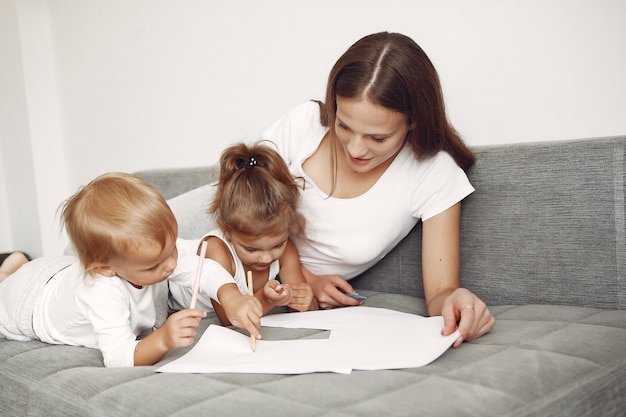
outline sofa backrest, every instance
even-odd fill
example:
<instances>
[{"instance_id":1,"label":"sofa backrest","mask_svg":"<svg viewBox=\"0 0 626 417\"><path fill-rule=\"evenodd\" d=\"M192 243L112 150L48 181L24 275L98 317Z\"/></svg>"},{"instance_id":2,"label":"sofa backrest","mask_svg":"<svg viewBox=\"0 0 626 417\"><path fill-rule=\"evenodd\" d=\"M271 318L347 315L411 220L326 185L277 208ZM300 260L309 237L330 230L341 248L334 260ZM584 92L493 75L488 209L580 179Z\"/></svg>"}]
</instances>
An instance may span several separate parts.
<instances>
[{"instance_id":1,"label":"sofa backrest","mask_svg":"<svg viewBox=\"0 0 626 417\"><path fill-rule=\"evenodd\" d=\"M626 309L625 157L626 137L475 147L477 161L467 174L477 191L464 200L462 210L462 256L461 275L462 285L473 291L489 304L552 304L575 305L612 309ZM421 223L398 246L375 266L352 282L358 288L402 293L423 297L420 254L421 248Z\"/></svg>"},{"instance_id":2,"label":"sofa backrest","mask_svg":"<svg viewBox=\"0 0 626 417\"><path fill-rule=\"evenodd\" d=\"M195 189L212 181L216 173L213 167L205 166L200 167L154 169L136 172L135 174L149 183L155 186L165 199L170 199Z\"/></svg>"},{"instance_id":3,"label":"sofa backrest","mask_svg":"<svg viewBox=\"0 0 626 417\"><path fill-rule=\"evenodd\" d=\"M532 303L573 305L626 310L625 155L626 137L606 138L476 147L477 162L467 173L476 191L464 200L462 209L461 242L461 285L470 289L491 305ZM215 225L205 213L213 190L212 186L197 187L212 181L214 172L211 167L144 171L137 174L155 185L167 198L182 194L168 201L179 221L179 235L184 238L197 238ZM357 288L404 294L423 297L421 270L421 222L408 236L378 264L351 282Z\"/></svg>"}]
</instances>

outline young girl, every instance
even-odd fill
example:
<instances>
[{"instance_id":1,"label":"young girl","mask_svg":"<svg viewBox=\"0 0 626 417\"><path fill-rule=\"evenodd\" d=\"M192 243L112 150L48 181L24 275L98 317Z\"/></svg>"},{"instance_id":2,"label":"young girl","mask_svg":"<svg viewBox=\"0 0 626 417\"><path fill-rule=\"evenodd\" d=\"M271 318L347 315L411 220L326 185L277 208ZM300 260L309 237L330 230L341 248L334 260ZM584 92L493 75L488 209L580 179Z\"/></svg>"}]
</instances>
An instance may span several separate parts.
<instances>
[{"instance_id":1,"label":"young girl","mask_svg":"<svg viewBox=\"0 0 626 417\"><path fill-rule=\"evenodd\" d=\"M167 280L192 288L199 260L197 254L200 242L177 239L177 222L165 200L151 185L130 174L114 173L98 177L67 200L62 207L63 222L78 258L68 256L39 258L29 262L23 256L21 262L3 263L7 276L0 281L0 336L15 340L38 339L47 343L85 346L102 351L105 366L153 365L170 350L191 344L200 320L206 313L198 309L185 309L171 316L163 323L167 306ZM256 299L242 296L228 273L216 262L205 260L201 290L204 296L218 299L232 322L259 337L261 306ZM163 311L163 317L159 317L159 310Z\"/></svg>"},{"instance_id":2,"label":"young girl","mask_svg":"<svg viewBox=\"0 0 626 417\"><path fill-rule=\"evenodd\" d=\"M292 173L307 179L299 207L309 226L306 240L296 240L305 275L323 309L360 303L345 294L354 291L348 280L358 275L379 261L409 233L418 221L422 221L422 254L423 280L425 298L429 315L443 315L445 323L443 334L451 334L457 325L461 336L453 345L482 336L494 326L494 319L484 302L468 290L460 287L460 223L461 201L474 190L463 170L473 165L474 157L446 117L443 95L436 70L423 50L410 38L401 34L384 32L366 36L356 42L336 62L329 74L325 103L309 101L290 111L266 131L263 137L277 144L281 156L287 161Z\"/></svg>"},{"instance_id":3,"label":"young girl","mask_svg":"<svg viewBox=\"0 0 626 417\"><path fill-rule=\"evenodd\" d=\"M242 294L248 294L247 274L252 273L254 295L263 305L263 315L275 306L285 306L298 311L317 309L316 300L302 273L297 250L289 236L303 236L305 224L304 219L296 210L299 197L299 186L291 175L285 163L277 152L261 143L249 145L237 144L229 147L221 154L219 181L214 199L208 213L214 216L219 228L208 233L204 238L208 245L207 256L222 265L235 279ZM178 286L172 284L170 288L174 309L188 303L192 293ZM207 309L212 305L223 324L230 324L220 305L205 297L199 297L197 306Z\"/></svg>"}]
</instances>

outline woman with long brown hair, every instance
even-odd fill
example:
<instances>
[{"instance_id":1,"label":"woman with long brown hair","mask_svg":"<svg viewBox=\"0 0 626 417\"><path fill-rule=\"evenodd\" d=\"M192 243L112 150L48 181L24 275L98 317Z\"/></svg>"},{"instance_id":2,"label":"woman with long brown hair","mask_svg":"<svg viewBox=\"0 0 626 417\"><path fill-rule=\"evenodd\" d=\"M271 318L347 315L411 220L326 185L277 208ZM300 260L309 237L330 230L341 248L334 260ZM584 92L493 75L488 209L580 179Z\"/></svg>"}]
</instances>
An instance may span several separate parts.
<instances>
[{"instance_id":1,"label":"woman with long brown hair","mask_svg":"<svg viewBox=\"0 0 626 417\"><path fill-rule=\"evenodd\" d=\"M276 143L292 174L306 179L299 208L307 220L307 239L296 239L305 276L322 308L356 305L362 302L346 295L355 293L348 281L374 265L408 234L418 221L423 221L422 256L424 292L429 315L443 315L445 323L442 333L451 334L458 327L461 335L454 346L487 333L494 326L494 318L484 302L468 290L460 287L460 223L461 201L474 190L464 171L474 163L474 156L447 119L441 87L436 70L424 51L410 38L402 34L383 32L366 36L355 43L340 57L330 72L325 103L310 101L295 107L266 131L263 137Z\"/></svg>"}]
</instances>

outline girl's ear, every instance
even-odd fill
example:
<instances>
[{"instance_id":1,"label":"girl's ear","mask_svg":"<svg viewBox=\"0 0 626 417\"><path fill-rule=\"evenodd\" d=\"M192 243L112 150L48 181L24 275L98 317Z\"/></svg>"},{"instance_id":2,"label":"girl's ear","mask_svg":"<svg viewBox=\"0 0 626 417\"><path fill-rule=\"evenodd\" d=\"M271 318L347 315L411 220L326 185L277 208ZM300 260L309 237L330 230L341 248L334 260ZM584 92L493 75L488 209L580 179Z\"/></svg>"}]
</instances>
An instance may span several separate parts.
<instances>
[{"instance_id":1,"label":"girl's ear","mask_svg":"<svg viewBox=\"0 0 626 417\"><path fill-rule=\"evenodd\" d=\"M102 263L95 263L92 269L92 270L101 275L109 277L112 277L116 275L116 273L110 265Z\"/></svg>"}]
</instances>

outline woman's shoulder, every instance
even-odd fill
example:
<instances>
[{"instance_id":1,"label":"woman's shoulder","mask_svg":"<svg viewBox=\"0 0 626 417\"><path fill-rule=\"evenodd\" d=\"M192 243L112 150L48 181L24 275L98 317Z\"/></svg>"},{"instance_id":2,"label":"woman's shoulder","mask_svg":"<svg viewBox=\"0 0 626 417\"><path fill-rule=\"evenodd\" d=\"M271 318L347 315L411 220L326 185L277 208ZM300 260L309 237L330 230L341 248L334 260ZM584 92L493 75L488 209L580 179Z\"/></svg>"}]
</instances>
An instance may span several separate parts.
<instances>
[{"instance_id":1,"label":"woman's shoulder","mask_svg":"<svg viewBox=\"0 0 626 417\"><path fill-rule=\"evenodd\" d=\"M394 187L399 187L404 190L414 216L425 220L445 210L471 193L474 189L469 181L467 176L463 169L457 165L453 158L446 151L441 151L430 157L418 159L409 147L409 153L404 151L397 171L391 176L394 180Z\"/></svg>"},{"instance_id":2,"label":"woman's shoulder","mask_svg":"<svg viewBox=\"0 0 626 417\"><path fill-rule=\"evenodd\" d=\"M308 101L299 104L286 113L264 132L262 138L271 141L276 145L279 152L290 166L293 160L301 164L301 159L311 153L319 144L328 129L321 125L319 103L312 101Z\"/></svg>"},{"instance_id":3,"label":"woman's shoulder","mask_svg":"<svg viewBox=\"0 0 626 417\"><path fill-rule=\"evenodd\" d=\"M417 197L427 195L430 191L435 192L446 189L453 185L468 190L471 188L467 175L462 169L447 152L441 151L434 155L426 158L418 158L408 146L398 156L397 160L390 168L390 172L386 173L388 180L393 181L394 187L401 185L411 196L411 190L413 196Z\"/></svg>"},{"instance_id":4,"label":"woman's shoulder","mask_svg":"<svg viewBox=\"0 0 626 417\"><path fill-rule=\"evenodd\" d=\"M289 130L294 129L309 129L313 126L321 126L320 119L320 111L319 104L314 101L310 100L301 103L293 107L276 120L276 122L265 132L273 132L279 130L283 130L287 125Z\"/></svg>"},{"instance_id":5,"label":"woman's shoulder","mask_svg":"<svg viewBox=\"0 0 626 417\"><path fill-rule=\"evenodd\" d=\"M408 169L414 172L418 171L429 172L434 171L439 173L444 172L454 172L463 171L454 160L450 154L443 150L436 153L435 155L424 158L418 158L411 148L411 147L407 145L403 149L398 156L398 166L402 169Z\"/></svg>"},{"instance_id":6,"label":"woman's shoulder","mask_svg":"<svg viewBox=\"0 0 626 417\"><path fill-rule=\"evenodd\" d=\"M314 118L319 121L320 113L320 103L314 100L308 100L298 104L291 109L288 113L294 117L309 118Z\"/></svg>"}]
</instances>

